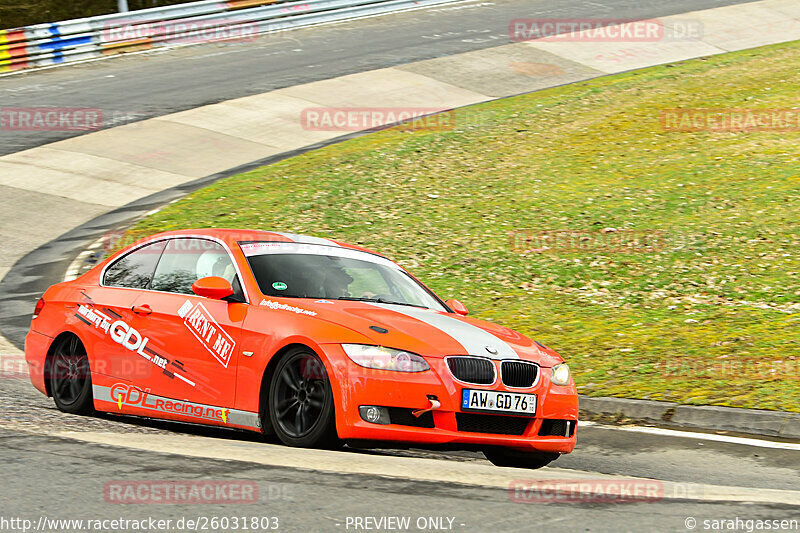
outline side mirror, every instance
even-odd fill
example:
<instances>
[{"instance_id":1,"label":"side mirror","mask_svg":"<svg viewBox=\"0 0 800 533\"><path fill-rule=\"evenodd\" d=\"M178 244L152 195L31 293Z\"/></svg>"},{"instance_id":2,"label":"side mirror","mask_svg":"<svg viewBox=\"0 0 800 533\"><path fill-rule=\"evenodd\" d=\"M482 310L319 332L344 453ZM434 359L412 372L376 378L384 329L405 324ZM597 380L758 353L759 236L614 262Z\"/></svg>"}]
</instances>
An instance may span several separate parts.
<instances>
[{"instance_id":1,"label":"side mirror","mask_svg":"<svg viewBox=\"0 0 800 533\"><path fill-rule=\"evenodd\" d=\"M193 283L192 290L196 295L213 299L221 300L233 294L232 284L222 277L214 276L209 276L198 280Z\"/></svg>"},{"instance_id":2,"label":"side mirror","mask_svg":"<svg viewBox=\"0 0 800 533\"><path fill-rule=\"evenodd\" d=\"M468 316L468 311L464 304L458 300L454 299L450 299L445 302L455 313L464 316Z\"/></svg>"}]
</instances>

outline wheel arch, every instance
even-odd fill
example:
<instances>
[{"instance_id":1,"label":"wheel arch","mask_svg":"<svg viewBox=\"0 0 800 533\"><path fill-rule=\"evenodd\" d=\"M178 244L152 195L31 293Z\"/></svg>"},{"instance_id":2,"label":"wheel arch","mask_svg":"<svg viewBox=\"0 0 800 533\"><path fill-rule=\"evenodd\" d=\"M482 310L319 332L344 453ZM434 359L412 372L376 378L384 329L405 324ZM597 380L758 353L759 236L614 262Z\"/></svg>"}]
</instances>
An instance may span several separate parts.
<instances>
[{"instance_id":1,"label":"wheel arch","mask_svg":"<svg viewBox=\"0 0 800 533\"><path fill-rule=\"evenodd\" d=\"M77 338L85 350L87 345L81 337L74 330L64 330L54 337L48 348L44 363L43 377L47 396L52 398L51 381L51 375L52 359L57 346L66 339L73 337ZM88 350L87 353L87 357L91 374L91 357L88 356Z\"/></svg>"},{"instance_id":2,"label":"wheel arch","mask_svg":"<svg viewBox=\"0 0 800 533\"><path fill-rule=\"evenodd\" d=\"M259 415L262 425L262 432L267 435L273 435L274 433L268 411L268 406L271 380L278 363L286 353L297 348L302 348L310 350L318 356L325 366L332 388L334 395L334 417L340 409L340 398L337 397L338 387L331 378L334 374L332 371L331 363L322 349L309 339L296 338L287 341L270 357L268 362L262 375L259 391Z\"/></svg>"}]
</instances>

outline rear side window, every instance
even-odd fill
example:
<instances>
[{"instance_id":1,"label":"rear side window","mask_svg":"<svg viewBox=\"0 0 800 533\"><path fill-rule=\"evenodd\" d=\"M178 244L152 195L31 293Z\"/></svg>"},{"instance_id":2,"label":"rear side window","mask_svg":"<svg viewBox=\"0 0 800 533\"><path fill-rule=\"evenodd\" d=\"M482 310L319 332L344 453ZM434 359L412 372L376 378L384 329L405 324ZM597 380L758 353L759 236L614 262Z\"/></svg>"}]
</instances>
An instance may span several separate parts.
<instances>
[{"instance_id":1,"label":"rear side window","mask_svg":"<svg viewBox=\"0 0 800 533\"><path fill-rule=\"evenodd\" d=\"M236 270L232 261L225 248L218 243L210 240L191 238L177 238L170 240L157 265L151 286L152 290L185 294L193 294L192 284L199 279L210 276L217 276L225 278L236 288L238 284Z\"/></svg>"},{"instance_id":2,"label":"rear side window","mask_svg":"<svg viewBox=\"0 0 800 533\"><path fill-rule=\"evenodd\" d=\"M149 285L159 259L166 245L166 241L160 241L140 248L123 256L107 268L102 282L105 286L145 289Z\"/></svg>"}]
</instances>

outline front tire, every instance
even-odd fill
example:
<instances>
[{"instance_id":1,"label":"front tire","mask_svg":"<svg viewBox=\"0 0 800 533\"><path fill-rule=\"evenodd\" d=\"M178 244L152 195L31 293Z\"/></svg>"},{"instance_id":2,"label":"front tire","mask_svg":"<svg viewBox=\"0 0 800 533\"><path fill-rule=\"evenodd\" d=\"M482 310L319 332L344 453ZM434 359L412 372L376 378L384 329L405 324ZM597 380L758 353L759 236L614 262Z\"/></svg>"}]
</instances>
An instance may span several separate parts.
<instances>
[{"instance_id":1,"label":"front tire","mask_svg":"<svg viewBox=\"0 0 800 533\"><path fill-rule=\"evenodd\" d=\"M333 394L325 367L320 358L308 348L295 348L286 353L278 363L271 380L269 399L269 415L272 426L280 441L289 446L309 448L333 448L339 445L335 424L335 415Z\"/></svg>"},{"instance_id":2,"label":"front tire","mask_svg":"<svg viewBox=\"0 0 800 533\"><path fill-rule=\"evenodd\" d=\"M69 336L60 340L54 349L51 360L50 379L50 389L57 408L62 411L73 414L91 414L93 410L92 383L89 363L85 348L76 336Z\"/></svg>"},{"instance_id":3,"label":"front tire","mask_svg":"<svg viewBox=\"0 0 800 533\"><path fill-rule=\"evenodd\" d=\"M558 458L561 454L554 452L528 452L505 448L488 448L482 451L486 457L494 466L534 469L542 468Z\"/></svg>"}]
</instances>

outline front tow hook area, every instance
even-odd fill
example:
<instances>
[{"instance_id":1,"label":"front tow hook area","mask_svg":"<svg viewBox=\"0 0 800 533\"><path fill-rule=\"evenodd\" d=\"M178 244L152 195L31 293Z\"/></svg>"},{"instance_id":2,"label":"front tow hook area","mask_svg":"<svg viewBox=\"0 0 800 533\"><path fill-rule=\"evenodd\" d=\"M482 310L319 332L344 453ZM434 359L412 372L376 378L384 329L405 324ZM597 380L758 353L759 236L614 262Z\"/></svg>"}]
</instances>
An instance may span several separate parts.
<instances>
[{"instance_id":1,"label":"front tow hook area","mask_svg":"<svg viewBox=\"0 0 800 533\"><path fill-rule=\"evenodd\" d=\"M436 395L427 395L427 399L429 400L430 404L429 408L423 409L419 409L412 411L413 416L418 418L427 412L439 409L441 405Z\"/></svg>"}]
</instances>

